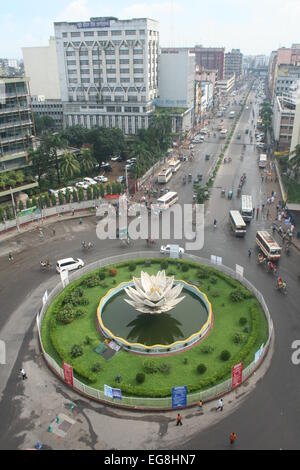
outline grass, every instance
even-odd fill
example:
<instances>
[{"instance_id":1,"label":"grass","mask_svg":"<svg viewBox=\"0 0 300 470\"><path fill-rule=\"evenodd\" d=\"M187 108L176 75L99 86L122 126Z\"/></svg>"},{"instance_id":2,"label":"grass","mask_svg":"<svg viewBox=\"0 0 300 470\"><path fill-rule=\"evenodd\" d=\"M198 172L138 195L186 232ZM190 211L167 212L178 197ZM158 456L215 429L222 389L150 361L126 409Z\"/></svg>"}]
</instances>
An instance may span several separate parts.
<instances>
[{"instance_id":1,"label":"grass","mask_svg":"<svg viewBox=\"0 0 300 470\"><path fill-rule=\"evenodd\" d=\"M187 385L189 392L203 390L223 381L231 376L231 366L242 359L246 368L253 360L255 353L267 339L268 334L266 321L258 301L252 297L235 304L229 299L230 292L242 286L237 282L210 268L201 268L208 273L208 279L199 279L198 275L199 265L190 265L189 270L184 273L176 266L178 261L168 266L167 273L176 272L176 279L196 280L200 281L200 289L206 293L213 306L214 316L214 326L208 335L201 343L187 351L166 357L154 357L131 354L122 350L108 361L93 351L103 340L96 327L96 310L100 300L110 287L133 277L127 266L119 265L117 277L113 278L107 276L100 286L85 289L85 295L89 301L89 305L82 307L86 314L66 326L56 321L55 312L60 306L63 298L74 286L79 286L83 280L76 281L57 297L48 309L42 324L42 337L45 349L61 367L62 359L73 365L75 371L84 372L75 375L83 382L103 391L104 384L123 389L123 394L130 395L156 397L171 396L172 386ZM170 371L167 375L160 372L147 374L144 384L136 384L136 373L144 372L143 365L144 359L150 359L158 366L164 363L170 365ZM242 333L245 326L241 327L238 320L245 316L249 330L243 343L235 344L233 340L235 333ZM157 272L161 267L156 263L152 262L152 266L139 265L134 273L136 277L141 269L152 274ZM79 344L83 347L84 355L73 360L70 356L70 350L74 344ZM231 354L230 360L224 363L219 356L223 349L229 350ZM97 362L101 364L101 371L96 374L92 374L91 367ZM203 362L207 368L205 374L199 374L196 367ZM51 341L50 332L53 327L56 349ZM203 347L212 347L213 353L203 353ZM116 384L115 377L120 374L122 378L121 384ZM90 338L92 344L84 345L86 335ZM211 282L212 277L218 280L215 285Z\"/></svg>"}]
</instances>

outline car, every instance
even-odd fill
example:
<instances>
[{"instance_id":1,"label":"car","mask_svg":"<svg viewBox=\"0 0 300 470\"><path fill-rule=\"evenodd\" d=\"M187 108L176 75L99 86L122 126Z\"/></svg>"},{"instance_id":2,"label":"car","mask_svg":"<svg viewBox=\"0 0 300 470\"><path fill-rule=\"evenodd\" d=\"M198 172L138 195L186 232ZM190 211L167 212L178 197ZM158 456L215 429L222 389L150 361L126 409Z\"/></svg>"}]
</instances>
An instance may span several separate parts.
<instances>
[{"instance_id":1,"label":"car","mask_svg":"<svg viewBox=\"0 0 300 470\"><path fill-rule=\"evenodd\" d=\"M160 252L162 254L170 254L171 250L171 245L163 245L162 247L161 245ZM184 254L185 250L181 247L179 247L179 255L182 256Z\"/></svg>"},{"instance_id":2,"label":"car","mask_svg":"<svg viewBox=\"0 0 300 470\"><path fill-rule=\"evenodd\" d=\"M126 180L125 176L120 176L117 178L117 182L122 183L124 183Z\"/></svg>"},{"instance_id":3,"label":"car","mask_svg":"<svg viewBox=\"0 0 300 470\"><path fill-rule=\"evenodd\" d=\"M190 144L189 147L189 149L194 149L194 145L192 144Z\"/></svg>"},{"instance_id":4,"label":"car","mask_svg":"<svg viewBox=\"0 0 300 470\"><path fill-rule=\"evenodd\" d=\"M114 156L116 157L112 157L111 160L111 161L116 162L118 162L122 160L122 157L120 156Z\"/></svg>"},{"instance_id":5,"label":"car","mask_svg":"<svg viewBox=\"0 0 300 470\"><path fill-rule=\"evenodd\" d=\"M85 177L83 181L89 185L96 185L97 183L94 179L87 177Z\"/></svg>"},{"instance_id":6,"label":"car","mask_svg":"<svg viewBox=\"0 0 300 470\"><path fill-rule=\"evenodd\" d=\"M97 181L99 183L106 183L108 182L108 178L102 175L98 175L100 176L97 176L94 178L96 182Z\"/></svg>"},{"instance_id":7,"label":"car","mask_svg":"<svg viewBox=\"0 0 300 470\"><path fill-rule=\"evenodd\" d=\"M79 188L81 188L87 190L89 186L86 182L81 181L81 182L76 183L76 187Z\"/></svg>"},{"instance_id":8,"label":"car","mask_svg":"<svg viewBox=\"0 0 300 470\"><path fill-rule=\"evenodd\" d=\"M51 197L53 193L57 199L58 197L58 195L59 191L57 190L49 189L49 194Z\"/></svg>"},{"instance_id":9,"label":"car","mask_svg":"<svg viewBox=\"0 0 300 470\"><path fill-rule=\"evenodd\" d=\"M106 163L102 163L101 168L103 170L106 172L111 172L112 170L112 166L110 164Z\"/></svg>"},{"instance_id":10,"label":"car","mask_svg":"<svg viewBox=\"0 0 300 470\"><path fill-rule=\"evenodd\" d=\"M83 266L84 268L84 263L81 259L77 258L65 258L67 259L62 259L57 261L56 266L56 271L59 275L62 271L69 271L81 269Z\"/></svg>"}]
</instances>

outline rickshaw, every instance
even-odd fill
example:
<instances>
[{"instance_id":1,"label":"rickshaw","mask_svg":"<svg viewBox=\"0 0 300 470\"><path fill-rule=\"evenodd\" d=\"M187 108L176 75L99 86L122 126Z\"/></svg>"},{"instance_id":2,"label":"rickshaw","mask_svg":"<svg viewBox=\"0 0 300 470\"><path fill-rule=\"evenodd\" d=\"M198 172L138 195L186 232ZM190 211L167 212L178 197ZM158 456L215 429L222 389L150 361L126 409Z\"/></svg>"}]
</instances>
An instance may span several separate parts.
<instances>
[{"instance_id":1,"label":"rickshaw","mask_svg":"<svg viewBox=\"0 0 300 470\"><path fill-rule=\"evenodd\" d=\"M221 191L221 197L225 197L225 191L223 188Z\"/></svg>"},{"instance_id":2,"label":"rickshaw","mask_svg":"<svg viewBox=\"0 0 300 470\"><path fill-rule=\"evenodd\" d=\"M231 190L229 190L228 193L228 199L232 199L233 195L233 191Z\"/></svg>"},{"instance_id":3,"label":"rickshaw","mask_svg":"<svg viewBox=\"0 0 300 470\"><path fill-rule=\"evenodd\" d=\"M206 161L210 160L210 156L211 155L207 154L206 153L205 158Z\"/></svg>"},{"instance_id":4,"label":"rickshaw","mask_svg":"<svg viewBox=\"0 0 300 470\"><path fill-rule=\"evenodd\" d=\"M266 259L262 253L259 253L258 255L257 264L263 264L266 260Z\"/></svg>"},{"instance_id":5,"label":"rickshaw","mask_svg":"<svg viewBox=\"0 0 300 470\"><path fill-rule=\"evenodd\" d=\"M187 180L186 175L184 175L183 177L183 181L182 179L184 185L185 185Z\"/></svg>"},{"instance_id":6,"label":"rickshaw","mask_svg":"<svg viewBox=\"0 0 300 470\"><path fill-rule=\"evenodd\" d=\"M192 182L192 174L189 174L188 177L188 182Z\"/></svg>"},{"instance_id":7,"label":"rickshaw","mask_svg":"<svg viewBox=\"0 0 300 470\"><path fill-rule=\"evenodd\" d=\"M280 291L281 292L286 295L287 293L287 283L280 277L279 277L276 284L275 289Z\"/></svg>"},{"instance_id":8,"label":"rickshaw","mask_svg":"<svg viewBox=\"0 0 300 470\"><path fill-rule=\"evenodd\" d=\"M202 174L197 174L197 176L200 182L201 180L202 182L203 176Z\"/></svg>"}]
</instances>

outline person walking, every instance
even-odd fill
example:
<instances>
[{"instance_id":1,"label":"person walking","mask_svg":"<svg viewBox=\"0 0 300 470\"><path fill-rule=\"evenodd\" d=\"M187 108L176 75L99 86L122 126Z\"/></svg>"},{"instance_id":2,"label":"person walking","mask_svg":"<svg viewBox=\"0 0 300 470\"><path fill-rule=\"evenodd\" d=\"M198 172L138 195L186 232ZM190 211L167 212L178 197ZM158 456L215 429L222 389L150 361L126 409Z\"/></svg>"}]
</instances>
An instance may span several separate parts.
<instances>
[{"instance_id":1,"label":"person walking","mask_svg":"<svg viewBox=\"0 0 300 470\"><path fill-rule=\"evenodd\" d=\"M202 412L203 410L203 402L201 399L198 403L199 411Z\"/></svg>"},{"instance_id":2,"label":"person walking","mask_svg":"<svg viewBox=\"0 0 300 470\"><path fill-rule=\"evenodd\" d=\"M221 399L219 399L218 403L217 412L218 410L223 411L223 400Z\"/></svg>"},{"instance_id":3,"label":"person walking","mask_svg":"<svg viewBox=\"0 0 300 470\"><path fill-rule=\"evenodd\" d=\"M177 416L177 421L176 426L180 425L181 427L183 423L182 422L182 418L180 414L180 412Z\"/></svg>"},{"instance_id":4,"label":"person walking","mask_svg":"<svg viewBox=\"0 0 300 470\"><path fill-rule=\"evenodd\" d=\"M22 369L21 367L20 372L23 380L24 380L28 378L26 373L23 367Z\"/></svg>"},{"instance_id":5,"label":"person walking","mask_svg":"<svg viewBox=\"0 0 300 470\"><path fill-rule=\"evenodd\" d=\"M9 251L8 256L9 261L13 261L14 258L13 257L12 253L10 252Z\"/></svg>"},{"instance_id":6,"label":"person walking","mask_svg":"<svg viewBox=\"0 0 300 470\"><path fill-rule=\"evenodd\" d=\"M256 211L256 219L258 219L259 212L259 208L257 208Z\"/></svg>"},{"instance_id":7,"label":"person walking","mask_svg":"<svg viewBox=\"0 0 300 470\"><path fill-rule=\"evenodd\" d=\"M273 226L273 230L272 228L273 231L273 234L275 234L277 229L277 226L274 222Z\"/></svg>"},{"instance_id":8,"label":"person walking","mask_svg":"<svg viewBox=\"0 0 300 470\"><path fill-rule=\"evenodd\" d=\"M236 442L237 437L236 433L232 432L230 434L230 443L231 445L234 444L235 440Z\"/></svg>"},{"instance_id":9,"label":"person walking","mask_svg":"<svg viewBox=\"0 0 300 470\"><path fill-rule=\"evenodd\" d=\"M248 251L248 257L250 258L252 254L252 252L250 248Z\"/></svg>"},{"instance_id":10,"label":"person walking","mask_svg":"<svg viewBox=\"0 0 300 470\"><path fill-rule=\"evenodd\" d=\"M255 210L256 210L254 206L253 211L253 219L255 216Z\"/></svg>"}]
</instances>

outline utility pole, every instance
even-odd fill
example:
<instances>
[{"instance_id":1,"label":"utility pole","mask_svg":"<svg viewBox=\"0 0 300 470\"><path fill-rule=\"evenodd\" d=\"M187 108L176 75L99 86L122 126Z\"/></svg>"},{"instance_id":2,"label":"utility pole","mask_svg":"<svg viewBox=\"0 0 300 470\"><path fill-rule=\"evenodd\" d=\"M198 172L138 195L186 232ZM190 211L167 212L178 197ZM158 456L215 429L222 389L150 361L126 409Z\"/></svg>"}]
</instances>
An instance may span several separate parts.
<instances>
[{"instance_id":1,"label":"utility pole","mask_svg":"<svg viewBox=\"0 0 300 470\"><path fill-rule=\"evenodd\" d=\"M15 204L14 198L12 190L12 187L10 187L10 191L12 203L14 214L16 220L16 224L18 232L20 232L19 224L19 220L18 218L16 209Z\"/></svg>"}]
</instances>

